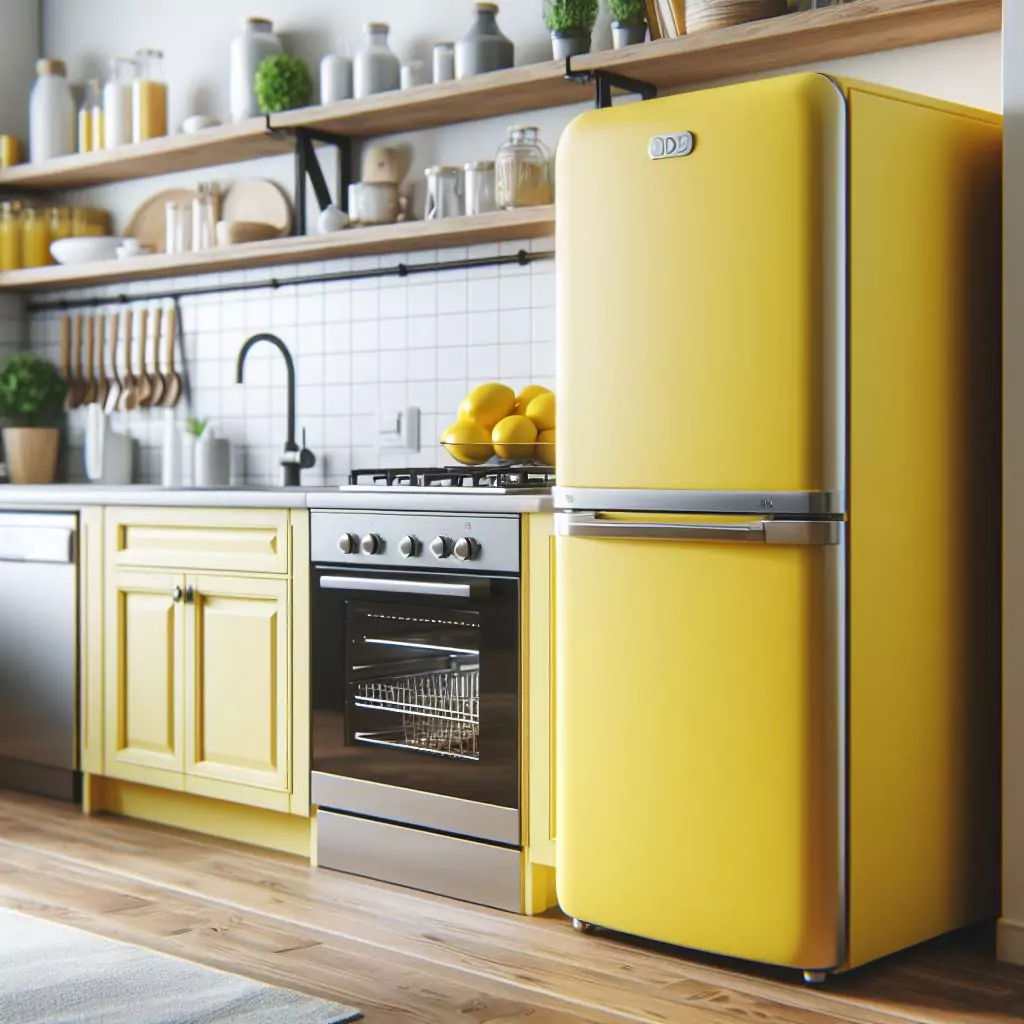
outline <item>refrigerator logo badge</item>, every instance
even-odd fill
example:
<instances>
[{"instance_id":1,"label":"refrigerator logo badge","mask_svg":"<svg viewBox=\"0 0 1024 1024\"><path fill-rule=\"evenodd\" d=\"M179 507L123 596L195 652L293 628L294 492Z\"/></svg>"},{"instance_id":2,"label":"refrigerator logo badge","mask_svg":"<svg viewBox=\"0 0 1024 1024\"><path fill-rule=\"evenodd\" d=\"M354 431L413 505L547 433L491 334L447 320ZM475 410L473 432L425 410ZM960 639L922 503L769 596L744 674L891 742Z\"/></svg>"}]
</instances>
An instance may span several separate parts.
<instances>
[{"instance_id":1,"label":"refrigerator logo badge","mask_svg":"<svg viewBox=\"0 0 1024 1024\"><path fill-rule=\"evenodd\" d=\"M690 131L679 133L672 133L656 135L651 138L648 147L649 157L653 160L676 157L682 157L690 154L694 147L694 136Z\"/></svg>"}]
</instances>

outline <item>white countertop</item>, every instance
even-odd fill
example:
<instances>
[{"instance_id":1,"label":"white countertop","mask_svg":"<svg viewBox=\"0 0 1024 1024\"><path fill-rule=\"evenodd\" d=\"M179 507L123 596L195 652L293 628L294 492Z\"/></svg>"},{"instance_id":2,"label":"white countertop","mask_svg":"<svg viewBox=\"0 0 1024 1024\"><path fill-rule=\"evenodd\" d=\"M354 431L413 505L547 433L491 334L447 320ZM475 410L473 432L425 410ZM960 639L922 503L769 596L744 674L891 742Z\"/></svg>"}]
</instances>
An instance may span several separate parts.
<instances>
[{"instance_id":1,"label":"white countertop","mask_svg":"<svg viewBox=\"0 0 1024 1024\"><path fill-rule=\"evenodd\" d=\"M221 489L167 489L153 485L132 485L117 487L83 484L53 484L49 485L0 485L0 509L75 508L97 505L184 507L345 509L516 514L552 511L553 505L549 494L488 493L485 489L474 491L467 489L454 495L449 488L436 488L427 493L420 489L398 488L340 488L336 487L286 488L236 487Z\"/></svg>"}]
</instances>

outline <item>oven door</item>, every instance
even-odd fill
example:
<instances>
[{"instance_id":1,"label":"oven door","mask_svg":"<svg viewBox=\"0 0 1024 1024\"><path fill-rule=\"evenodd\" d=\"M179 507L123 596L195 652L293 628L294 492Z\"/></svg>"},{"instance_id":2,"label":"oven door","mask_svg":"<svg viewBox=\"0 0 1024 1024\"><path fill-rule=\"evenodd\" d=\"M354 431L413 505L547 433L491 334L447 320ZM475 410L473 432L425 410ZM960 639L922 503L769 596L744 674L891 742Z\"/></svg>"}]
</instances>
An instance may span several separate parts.
<instances>
[{"instance_id":1,"label":"oven door","mask_svg":"<svg viewBox=\"0 0 1024 1024\"><path fill-rule=\"evenodd\" d=\"M339 567L317 566L313 574L313 800L318 806L513 845L519 845L519 586L517 578L436 573L370 573Z\"/></svg>"}]
</instances>

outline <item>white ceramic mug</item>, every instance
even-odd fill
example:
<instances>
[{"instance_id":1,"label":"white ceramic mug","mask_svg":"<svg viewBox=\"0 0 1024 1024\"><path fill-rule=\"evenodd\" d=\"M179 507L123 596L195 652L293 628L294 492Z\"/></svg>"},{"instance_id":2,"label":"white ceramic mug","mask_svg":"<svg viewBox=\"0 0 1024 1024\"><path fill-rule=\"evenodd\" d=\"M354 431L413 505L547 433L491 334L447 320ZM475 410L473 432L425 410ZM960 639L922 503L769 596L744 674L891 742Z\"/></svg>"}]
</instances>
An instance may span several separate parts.
<instances>
[{"instance_id":1,"label":"white ceramic mug","mask_svg":"<svg viewBox=\"0 0 1024 1024\"><path fill-rule=\"evenodd\" d=\"M352 221L363 225L393 223L398 220L400 210L398 184L391 182L358 182L350 185L348 193L349 203L349 216Z\"/></svg>"}]
</instances>

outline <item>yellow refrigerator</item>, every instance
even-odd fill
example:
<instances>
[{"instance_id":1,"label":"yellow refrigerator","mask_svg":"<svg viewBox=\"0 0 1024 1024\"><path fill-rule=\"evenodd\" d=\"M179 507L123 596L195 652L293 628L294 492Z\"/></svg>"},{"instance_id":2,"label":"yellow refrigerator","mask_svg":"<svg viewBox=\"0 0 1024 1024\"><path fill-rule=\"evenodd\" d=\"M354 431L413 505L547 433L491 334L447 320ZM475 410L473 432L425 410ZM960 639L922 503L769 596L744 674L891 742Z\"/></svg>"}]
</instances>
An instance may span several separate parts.
<instances>
[{"instance_id":1,"label":"yellow refrigerator","mask_svg":"<svg viewBox=\"0 0 1024 1024\"><path fill-rule=\"evenodd\" d=\"M555 565L556 869L558 902L581 930L596 926L720 954L799 969L812 982L996 912L998 861L999 328L1001 123L995 115L821 74L799 74L618 106L577 117L559 143L556 174L558 412Z\"/></svg>"}]
</instances>

